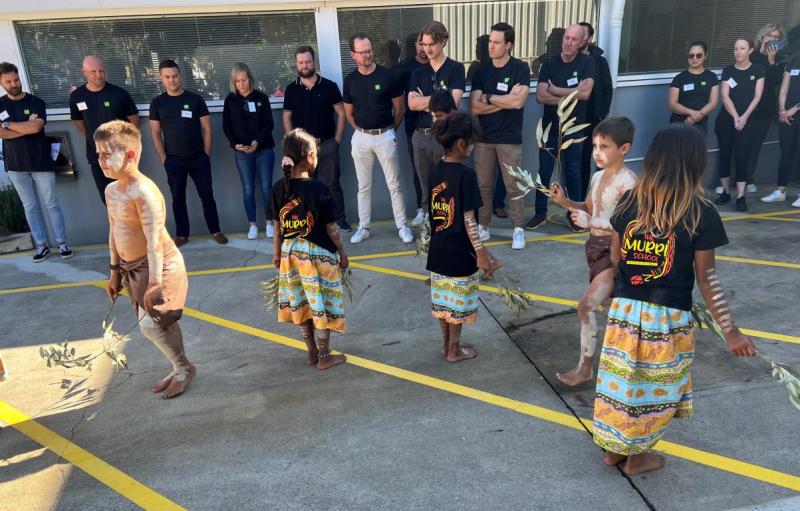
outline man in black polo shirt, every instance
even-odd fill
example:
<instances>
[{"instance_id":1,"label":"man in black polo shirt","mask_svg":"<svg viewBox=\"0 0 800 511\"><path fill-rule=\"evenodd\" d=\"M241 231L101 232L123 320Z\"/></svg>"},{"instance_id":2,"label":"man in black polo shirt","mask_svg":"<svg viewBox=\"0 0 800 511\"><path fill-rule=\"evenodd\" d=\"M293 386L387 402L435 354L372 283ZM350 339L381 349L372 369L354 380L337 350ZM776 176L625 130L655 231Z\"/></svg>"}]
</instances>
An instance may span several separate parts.
<instances>
[{"instance_id":1,"label":"man in black polo shirt","mask_svg":"<svg viewBox=\"0 0 800 511\"><path fill-rule=\"evenodd\" d=\"M391 71L374 63L371 39L365 33L356 33L349 40L351 55L358 67L345 78L343 99L347 119L355 131L351 140L351 150L358 182L358 201L359 227L351 238L351 243L359 243L369 237L369 226L371 214L372 167L376 156L384 173L389 191L394 218L401 239L406 243L413 243L413 235L407 224L404 201L399 174L400 170L395 131L402 120L404 111L403 90Z\"/></svg>"},{"instance_id":2,"label":"man in black polo shirt","mask_svg":"<svg viewBox=\"0 0 800 511\"><path fill-rule=\"evenodd\" d=\"M47 244L47 229L40 208L38 196L42 196L62 259L68 259L74 254L67 245L64 218L56 195L53 162L50 156L50 148L44 133L44 127L46 123L46 106L43 100L23 91L17 68L14 64L3 61L0 65L0 85L6 92L5 96L0 97L0 138L2 145L5 169L22 202L27 222L35 243L34 263L43 261L51 254Z\"/></svg>"},{"instance_id":3,"label":"man in black polo shirt","mask_svg":"<svg viewBox=\"0 0 800 511\"><path fill-rule=\"evenodd\" d=\"M336 203L335 214L339 228L348 233L352 229L346 219L343 193L340 182L340 168L338 151L344 132L346 122L341 93L336 83L323 77L317 73L314 61L315 53L311 46L300 46L295 53L298 78L286 86L284 99L283 124L284 132L288 133L295 127L302 128L318 140L318 165L314 175L329 188Z\"/></svg>"},{"instance_id":4,"label":"man in black polo shirt","mask_svg":"<svg viewBox=\"0 0 800 511\"><path fill-rule=\"evenodd\" d=\"M576 118L576 125L586 123L586 103L592 92L595 74L594 59L580 51L585 39L584 28L576 23L568 27L563 36L561 53L545 60L541 65L537 88L537 102L545 106L542 121L545 128L551 123L550 138L547 142L547 149L539 149L539 176L544 186L549 186L555 163L554 155L556 151L558 128L557 106L560 100L575 91L579 100L571 116ZM561 167L563 171L563 179L569 198L574 201L579 201L582 194L581 187L582 143L591 144L591 139L581 143L574 143L567 148L561 151ZM536 229L546 221L547 209L547 196L536 191L535 208L535 215L525 228ZM565 140L584 137L588 134L584 130L567 136ZM566 216L569 222L569 211ZM581 230L575 226L573 230Z\"/></svg>"},{"instance_id":5,"label":"man in black polo shirt","mask_svg":"<svg viewBox=\"0 0 800 511\"><path fill-rule=\"evenodd\" d=\"M511 56L515 38L514 28L506 23L497 23L491 27L489 38L489 55L491 60L480 65L473 77L470 101L472 113L478 117L482 130L482 141L475 146L475 167L483 204L479 211L479 235L482 242L490 239L489 226L492 216L493 187L498 163L509 198L509 211L513 226L512 249L521 249L525 247L524 226L524 201L518 198L521 193L514 180L507 172L506 163L514 168L520 165L522 157L522 127L524 106L529 94L530 78L530 69L527 63Z\"/></svg>"},{"instance_id":6,"label":"man in black polo shirt","mask_svg":"<svg viewBox=\"0 0 800 511\"><path fill-rule=\"evenodd\" d=\"M428 58L421 41L421 32L409 36L407 40L407 51L414 54L392 68L403 89L405 103L404 126L406 137L406 146L411 162L413 182L415 193L417 212L411 223L412 226L420 226L424 222L425 214L422 199L422 190L414 161L413 134L416 128L416 120L420 113L410 110L407 100L409 82L413 72L427 64Z\"/></svg>"},{"instance_id":7,"label":"man in black polo shirt","mask_svg":"<svg viewBox=\"0 0 800 511\"><path fill-rule=\"evenodd\" d=\"M93 138L94 133L101 124L113 120L127 120L138 127L139 121L138 109L127 91L110 83L106 82L104 63L98 56L89 55L84 58L82 71L87 81L71 93L69 98L70 116L79 130L86 136L86 154L101 199L105 205L105 187L113 181L105 177L99 165Z\"/></svg>"},{"instance_id":8,"label":"man in black polo shirt","mask_svg":"<svg viewBox=\"0 0 800 511\"><path fill-rule=\"evenodd\" d=\"M428 179L435 165L440 161L444 154L443 148L436 140L432 133L432 117L428 108L431 94L436 90L443 89L451 93L456 106L460 104L465 88L465 69L463 65L447 57L444 52L449 36L448 31L442 23L435 21L422 28L422 44L428 57L428 63L414 71L409 81L408 105L411 110L419 113L416 119L416 127L413 137L414 158L415 166L422 188L422 204L428 204Z\"/></svg>"},{"instance_id":9,"label":"man in black polo shirt","mask_svg":"<svg viewBox=\"0 0 800 511\"><path fill-rule=\"evenodd\" d=\"M218 243L225 244L229 241L220 230L218 214L213 194L210 160L211 146L211 123L206 102L198 95L183 89L180 71L177 64L172 60L166 59L159 64L159 77L166 91L152 100L150 107L150 119L151 133L155 149L164 164L173 201L172 205L176 228L175 244L179 247L188 242L190 231L189 219L186 202L186 190L188 177L192 178L201 201L205 220L209 231Z\"/></svg>"}]
</instances>

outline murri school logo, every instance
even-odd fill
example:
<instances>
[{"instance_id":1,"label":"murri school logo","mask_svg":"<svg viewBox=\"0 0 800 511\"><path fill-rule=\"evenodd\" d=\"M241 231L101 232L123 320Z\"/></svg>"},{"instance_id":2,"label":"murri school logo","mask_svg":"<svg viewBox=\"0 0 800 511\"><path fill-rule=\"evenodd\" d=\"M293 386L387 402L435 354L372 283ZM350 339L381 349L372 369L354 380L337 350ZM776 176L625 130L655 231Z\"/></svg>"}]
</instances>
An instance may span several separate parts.
<instances>
[{"instance_id":1,"label":"murri school logo","mask_svg":"<svg viewBox=\"0 0 800 511\"><path fill-rule=\"evenodd\" d=\"M312 231L314 224L314 214L306 210L300 198L295 197L281 208L279 215L283 238L307 237Z\"/></svg>"},{"instance_id":2,"label":"murri school logo","mask_svg":"<svg viewBox=\"0 0 800 511\"><path fill-rule=\"evenodd\" d=\"M453 197L448 198L441 195L447 188L447 183L446 181L439 184L432 189L431 198L432 222L435 226L434 232L440 232L445 230L452 226L454 222L456 205Z\"/></svg>"},{"instance_id":3,"label":"murri school logo","mask_svg":"<svg viewBox=\"0 0 800 511\"><path fill-rule=\"evenodd\" d=\"M630 268L635 266L644 267L641 273L635 274L630 277L631 284L635 286L641 285L663 277L669 274L674 263L676 243L676 237L674 233L666 238L657 238L649 233L636 233L637 221L633 220L628 223L623 234L621 253L621 261Z\"/></svg>"}]
</instances>

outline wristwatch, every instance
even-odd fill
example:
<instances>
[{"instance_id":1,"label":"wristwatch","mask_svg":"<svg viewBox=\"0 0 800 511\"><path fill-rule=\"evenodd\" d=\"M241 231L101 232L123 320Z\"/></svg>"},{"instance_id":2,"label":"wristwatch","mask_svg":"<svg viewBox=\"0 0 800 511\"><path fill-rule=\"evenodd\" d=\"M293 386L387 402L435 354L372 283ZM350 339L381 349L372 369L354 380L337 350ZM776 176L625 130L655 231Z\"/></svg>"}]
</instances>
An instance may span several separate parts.
<instances>
[{"instance_id":1,"label":"wristwatch","mask_svg":"<svg viewBox=\"0 0 800 511\"><path fill-rule=\"evenodd\" d=\"M7 129L8 129L9 125L9 121L3 121L2 124L2 128Z\"/></svg>"},{"instance_id":2,"label":"wristwatch","mask_svg":"<svg viewBox=\"0 0 800 511\"><path fill-rule=\"evenodd\" d=\"M485 97L487 104L491 104L491 100L492 94L486 94Z\"/></svg>"}]
</instances>

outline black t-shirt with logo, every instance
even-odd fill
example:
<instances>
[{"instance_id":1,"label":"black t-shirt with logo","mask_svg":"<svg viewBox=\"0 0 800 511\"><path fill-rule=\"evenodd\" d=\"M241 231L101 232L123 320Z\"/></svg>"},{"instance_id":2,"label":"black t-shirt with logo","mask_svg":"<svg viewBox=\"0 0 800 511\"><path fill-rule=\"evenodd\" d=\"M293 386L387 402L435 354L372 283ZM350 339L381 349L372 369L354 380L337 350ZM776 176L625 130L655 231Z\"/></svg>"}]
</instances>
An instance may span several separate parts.
<instances>
[{"instance_id":1,"label":"black t-shirt with logo","mask_svg":"<svg viewBox=\"0 0 800 511\"><path fill-rule=\"evenodd\" d=\"M368 75L363 75L356 69L347 76L344 81L344 88L343 101L353 105L355 122L358 127L364 129L378 129L392 126L394 121L392 110L392 99L403 96L403 87L389 69L376 64L375 70Z\"/></svg>"},{"instance_id":2,"label":"black t-shirt with logo","mask_svg":"<svg viewBox=\"0 0 800 511\"><path fill-rule=\"evenodd\" d=\"M753 118L772 118L777 117L778 109L778 92L783 77L784 67L784 62L781 61L782 54L778 54L775 64L770 64L767 56L756 49L750 56L750 61L763 67L765 81L761 99L753 114Z\"/></svg>"},{"instance_id":3,"label":"black t-shirt with logo","mask_svg":"<svg viewBox=\"0 0 800 511\"><path fill-rule=\"evenodd\" d=\"M336 123L334 119L334 106L343 102L342 97L337 84L317 74L315 86L308 90L299 77L286 87L284 99L284 110L292 113L291 121L293 126L304 129L317 139L324 140L335 136L336 128Z\"/></svg>"},{"instance_id":4,"label":"black t-shirt with logo","mask_svg":"<svg viewBox=\"0 0 800 511\"><path fill-rule=\"evenodd\" d=\"M473 275L478 270L476 254L468 235L464 221L464 212L474 211L477 220L477 211L482 205L482 201L476 175L474 170L460 163L440 161L434 168L430 176L428 186L430 200L428 207L431 235L426 270L450 277L463 277Z\"/></svg>"},{"instance_id":5,"label":"black t-shirt with logo","mask_svg":"<svg viewBox=\"0 0 800 511\"><path fill-rule=\"evenodd\" d=\"M800 103L800 58L786 67L785 72L789 74L790 79L788 92L784 109L789 109Z\"/></svg>"},{"instance_id":6,"label":"black t-shirt with logo","mask_svg":"<svg viewBox=\"0 0 800 511\"><path fill-rule=\"evenodd\" d=\"M166 153L168 157L187 159L197 158L205 154L200 118L209 115L208 107L202 97L194 93L184 90L182 94L175 96L171 96L165 92L154 98L150 105L150 120L160 121Z\"/></svg>"},{"instance_id":7,"label":"black t-shirt with logo","mask_svg":"<svg viewBox=\"0 0 800 511\"><path fill-rule=\"evenodd\" d=\"M710 100L711 91L713 87L719 85L719 81L715 73L706 69L700 74L693 74L688 69L675 76L670 87L679 89L678 103L690 109L698 111L704 107ZM669 120L670 123L680 123L685 121L688 116L679 114L672 113ZM706 115L699 124L703 124L707 123L708 118Z\"/></svg>"},{"instance_id":8,"label":"black t-shirt with logo","mask_svg":"<svg viewBox=\"0 0 800 511\"><path fill-rule=\"evenodd\" d=\"M416 122L417 118L421 112L411 111L408 106L407 99L407 95L409 91L408 86L411 76L416 69L426 66L426 64L418 62L415 57L411 57L390 68L404 90L404 97L405 107L404 122L406 134L409 135L413 132L416 126Z\"/></svg>"},{"instance_id":9,"label":"black t-shirt with logo","mask_svg":"<svg viewBox=\"0 0 800 511\"><path fill-rule=\"evenodd\" d=\"M16 138L2 141L4 160L5 171L31 172L53 171L53 162L50 156L50 149L43 129L37 133ZM23 122L28 121L31 115L35 114L46 123L46 106L44 100L27 93L21 99L13 100L7 96L0 97L0 122Z\"/></svg>"},{"instance_id":10,"label":"black t-shirt with logo","mask_svg":"<svg viewBox=\"0 0 800 511\"><path fill-rule=\"evenodd\" d=\"M681 228L665 238L657 238L650 234L635 234L637 208L635 202L623 210L617 210L611 220L611 225L619 235L621 243L621 255L616 282L615 296L638 300L687 311L691 309L694 280L694 253L698 250L710 250L727 244L728 240L719 213L711 203L703 201L701 205L701 219L694 237ZM631 192L626 192L621 199L622 203Z\"/></svg>"},{"instance_id":11,"label":"black t-shirt with logo","mask_svg":"<svg viewBox=\"0 0 800 511\"><path fill-rule=\"evenodd\" d=\"M311 179L290 179L289 188L291 193L287 194L282 181L276 182L272 188L270 206L272 217L280 222L281 234L284 239L303 238L333 253L337 252L336 247L327 233L326 225L336 221L336 207L335 202L327 186L317 180Z\"/></svg>"},{"instance_id":12,"label":"black t-shirt with logo","mask_svg":"<svg viewBox=\"0 0 800 511\"><path fill-rule=\"evenodd\" d=\"M232 148L239 144L249 146L255 139L258 143L258 149L274 148L275 144L272 134L274 127L271 105L268 98L262 91L254 90L246 98L235 92L229 93L224 102L223 117L223 130Z\"/></svg>"},{"instance_id":13,"label":"black t-shirt with logo","mask_svg":"<svg viewBox=\"0 0 800 511\"><path fill-rule=\"evenodd\" d=\"M458 89L464 91L466 86L464 66L448 57L437 71L434 71L432 67L429 63L415 70L411 76L407 89L409 91L419 90L423 96L431 96L434 91L441 89L449 90ZM432 116L423 112L419 112L424 115L416 115L416 128L430 128L432 125Z\"/></svg>"},{"instance_id":14,"label":"black t-shirt with logo","mask_svg":"<svg viewBox=\"0 0 800 511\"><path fill-rule=\"evenodd\" d=\"M107 82L102 90L95 92L88 90L85 84L79 87L71 93L69 98L70 116L71 120L83 120L86 126L86 145L87 157L91 164L97 162L96 149L93 138L93 134L100 125L113 120L127 120L128 116L139 114L138 110L129 93L126 90Z\"/></svg>"},{"instance_id":15,"label":"black t-shirt with logo","mask_svg":"<svg viewBox=\"0 0 800 511\"><path fill-rule=\"evenodd\" d=\"M511 57L504 67L496 68L491 61L481 64L472 79L472 91L480 90L483 94L500 95L507 95L516 84L529 86L531 77L529 65L521 60ZM521 144L524 107L519 109L504 109L498 112L477 116L482 130L482 142L494 144Z\"/></svg>"},{"instance_id":16,"label":"black t-shirt with logo","mask_svg":"<svg viewBox=\"0 0 800 511\"><path fill-rule=\"evenodd\" d=\"M540 68L538 83L544 84L550 81L557 87L568 88L576 88L583 79L595 79L595 60L590 56L579 52L571 62L564 62L560 53L549 58L545 59ZM557 112L557 105L544 105L544 111L542 121L543 126L552 125L550 132L552 137L557 134L558 119ZM576 124L584 123L586 118L586 102L579 100L571 115L576 118ZM576 132L575 137L584 136Z\"/></svg>"},{"instance_id":17,"label":"black t-shirt with logo","mask_svg":"<svg viewBox=\"0 0 800 511\"><path fill-rule=\"evenodd\" d=\"M755 96L755 88L758 80L765 77L765 70L760 64L751 64L749 68L745 70L738 69L733 65L726 66L723 70L721 81L729 84L729 95L739 115L744 114ZM722 114L727 114L727 110L723 109Z\"/></svg>"}]
</instances>

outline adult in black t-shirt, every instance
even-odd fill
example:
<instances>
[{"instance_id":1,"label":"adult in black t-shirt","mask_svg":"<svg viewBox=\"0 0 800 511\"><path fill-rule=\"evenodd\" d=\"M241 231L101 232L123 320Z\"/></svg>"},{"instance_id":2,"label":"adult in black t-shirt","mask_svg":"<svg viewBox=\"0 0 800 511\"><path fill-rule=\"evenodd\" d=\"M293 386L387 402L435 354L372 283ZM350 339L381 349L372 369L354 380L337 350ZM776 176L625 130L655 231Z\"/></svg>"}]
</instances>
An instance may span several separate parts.
<instances>
[{"instance_id":1,"label":"adult in black t-shirt","mask_svg":"<svg viewBox=\"0 0 800 511\"><path fill-rule=\"evenodd\" d=\"M753 135L754 125L750 118L762 97L764 85L764 68L760 65L751 63L749 58L753 50L752 41L739 39L735 42L734 51L735 64L725 67L722 72L721 93L723 108L716 120L715 129L719 144L719 174L723 191L716 200L716 204L722 205L730 202L729 188L731 171L730 167L731 157L735 157L737 195L736 206L739 211L747 211L745 191L749 158L753 147Z\"/></svg>"},{"instance_id":2,"label":"adult in black t-shirt","mask_svg":"<svg viewBox=\"0 0 800 511\"><path fill-rule=\"evenodd\" d=\"M708 56L705 42L697 41L690 44L688 51L688 69L676 75L671 83L669 91L669 107L672 113L669 119L669 123L683 123L694 126L706 135L708 129L707 124L709 114L716 109L719 95L719 81L715 73L703 67Z\"/></svg>"},{"instance_id":3,"label":"adult in black t-shirt","mask_svg":"<svg viewBox=\"0 0 800 511\"><path fill-rule=\"evenodd\" d=\"M248 239L256 239L258 234L256 215L255 182L259 180L266 220L265 231L268 238L274 236L272 219L268 207L273 179L274 159L274 142L272 133L274 126L271 107L268 96L262 92L253 88L255 81L250 69L245 63L235 63L231 71L231 91L225 99L223 110L223 130L234 152L235 163L242 185L245 212L249 223Z\"/></svg>"},{"instance_id":4,"label":"adult in black t-shirt","mask_svg":"<svg viewBox=\"0 0 800 511\"><path fill-rule=\"evenodd\" d=\"M186 187L189 176L193 180L202 204L204 217L209 231L218 243L225 244L229 241L220 230L219 219L213 192L210 158L212 140L209 112L205 101L198 95L183 89L180 71L175 61L167 59L159 64L159 77L166 91L152 100L150 107L150 121L151 133L155 149L164 164L172 197L172 206L176 227L175 245L180 246L189 241L190 227L186 199Z\"/></svg>"},{"instance_id":5,"label":"adult in black t-shirt","mask_svg":"<svg viewBox=\"0 0 800 511\"><path fill-rule=\"evenodd\" d=\"M537 86L537 102L545 106L542 121L543 127L551 126L547 143L549 150L539 149L539 175L543 184L548 187L555 164L554 151L558 140L559 122L557 111L557 106L561 99L576 91L578 102L571 115L576 118L576 124L586 123L586 102L593 91L595 71L593 59L579 51L585 36L583 27L576 24L568 27L563 36L561 53L545 59L541 66ZM582 143L591 144L591 140L571 145L560 153L564 184L569 198L577 202L586 191L581 189ZM526 227L533 230L546 221L547 209L547 197L537 190L535 204L535 215ZM591 133L580 131L567 136L567 138L591 137Z\"/></svg>"},{"instance_id":6,"label":"adult in black t-shirt","mask_svg":"<svg viewBox=\"0 0 800 511\"><path fill-rule=\"evenodd\" d=\"M460 103L465 89L465 70L463 65L447 57L444 52L449 36L444 24L434 21L421 30L422 44L428 57L428 64L414 71L409 81L408 104L410 109L421 114L416 117L416 128L412 138L413 142L415 167L421 183L427 183L432 169L444 156L443 149L432 134L432 118L429 106L431 95L437 90L445 90L450 92L457 108ZM428 202L427 186L423 190L423 204Z\"/></svg>"},{"instance_id":7,"label":"adult in black t-shirt","mask_svg":"<svg viewBox=\"0 0 800 511\"><path fill-rule=\"evenodd\" d=\"M786 66L781 84L779 95L779 139L781 154L778 169L778 188L770 194L762 198L761 202L784 202L786 198L786 188L796 161L798 142L800 135L800 89L800 55L796 55ZM800 208L800 193L797 198L791 205Z\"/></svg>"},{"instance_id":8,"label":"adult in black t-shirt","mask_svg":"<svg viewBox=\"0 0 800 511\"><path fill-rule=\"evenodd\" d=\"M400 179L400 170L395 131L402 120L404 111L403 88L391 71L374 63L371 39L366 34L358 33L350 37L351 58L357 63L357 68L345 78L343 100L347 119L355 131L351 140L351 150L358 182L358 203L359 227L351 238L351 243L359 243L369 237L369 225L371 218L372 165L376 156L380 161L390 194L395 223L400 237L406 243L413 242L413 235L407 225L405 207Z\"/></svg>"},{"instance_id":9,"label":"adult in black t-shirt","mask_svg":"<svg viewBox=\"0 0 800 511\"><path fill-rule=\"evenodd\" d=\"M521 193L506 168L506 164L515 168L520 165L522 157L522 125L525 103L528 99L530 82L530 69L528 64L511 56L515 38L514 28L506 23L492 25L489 36L489 51L490 61L480 66L473 76L470 97L470 107L473 114L477 116L482 130L482 138L475 148L475 169L481 193L482 203L478 218L480 238L483 242L490 238L489 226L492 216L492 202L496 171L499 166L509 197L509 211L514 229L512 248L521 250L525 245L523 229L524 221L524 201L520 200Z\"/></svg>"},{"instance_id":10,"label":"adult in black t-shirt","mask_svg":"<svg viewBox=\"0 0 800 511\"><path fill-rule=\"evenodd\" d=\"M5 169L22 202L26 219L35 243L34 262L42 262L49 254L47 230L39 204L39 196L43 197L55 239L61 251L61 257L65 259L72 256L72 252L67 245L64 219L55 190L55 175L49 147L44 131L46 120L46 106L43 100L23 91L16 66L7 62L0 62L0 84L7 94L0 98L0 138Z\"/></svg>"},{"instance_id":11,"label":"adult in black t-shirt","mask_svg":"<svg viewBox=\"0 0 800 511\"><path fill-rule=\"evenodd\" d=\"M70 116L78 129L86 136L86 152L91 171L101 199L105 205L105 187L112 181L104 175L98 163L95 144L93 138L94 133L101 124L114 120L126 120L138 126L139 122L138 110L129 93L123 89L107 82L103 60L93 55L89 55L84 58L82 72L87 81L71 93L69 98Z\"/></svg>"},{"instance_id":12,"label":"adult in black t-shirt","mask_svg":"<svg viewBox=\"0 0 800 511\"><path fill-rule=\"evenodd\" d=\"M313 176L323 182L329 189L335 200L337 224L341 230L348 232L352 229L346 219L343 191L340 182L339 146L343 137L346 121L341 93L337 84L323 77L317 73L314 61L314 50L309 46L300 46L295 53L298 78L286 86L284 99L283 124L284 132L288 133L294 128L302 128L316 138L319 146L317 168Z\"/></svg>"}]
</instances>

